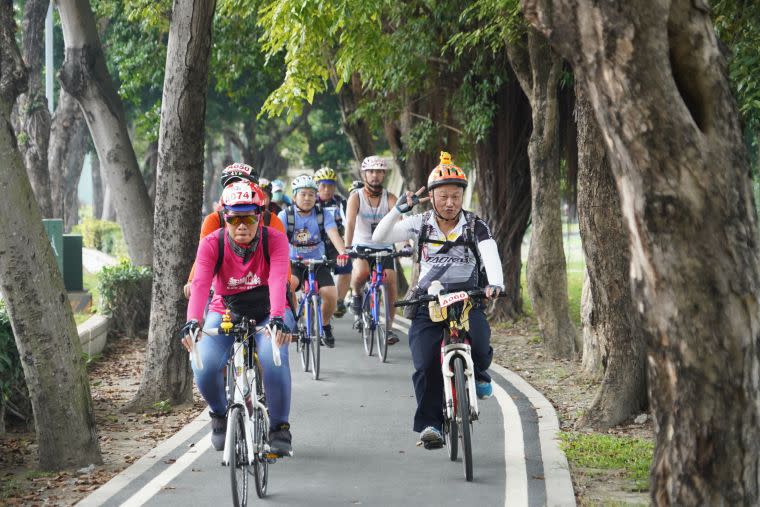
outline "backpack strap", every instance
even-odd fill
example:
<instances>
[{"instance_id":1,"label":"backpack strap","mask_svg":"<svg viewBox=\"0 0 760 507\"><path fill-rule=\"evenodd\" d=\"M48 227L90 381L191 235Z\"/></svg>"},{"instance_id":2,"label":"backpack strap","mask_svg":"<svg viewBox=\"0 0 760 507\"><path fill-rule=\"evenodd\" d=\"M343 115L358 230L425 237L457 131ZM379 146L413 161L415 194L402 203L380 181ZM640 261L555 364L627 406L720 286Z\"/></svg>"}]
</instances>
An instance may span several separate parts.
<instances>
[{"instance_id":1,"label":"backpack strap","mask_svg":"<svg viewBox=\"0 0 760 507\"><path fill-rule=\"evenodd\" d=\"M267 265L270 265L270 255L268 237L268 231L267 227L262 227L261 230L262 230L261 245L263 249L263 254L266 261Z\"/></svg>"},{"instance_id":2,"label":"backpack strap","mask_svg":"<svg viewBox=\"0 0 760 507\"><path fill-rule=\"evenodd\" d=\"M422 253L423 245L428 242L429 232L429 224L427 223L431 216L430 210L423 212L422 218L422 222L420 230L420 234L418 239L417 252L417 257L416 261L419 263L422 258Z\"/></svg>"},{"instance_id":3,"label":"backpack strap","mask_svg":"<svg viewBox=\"0 0 760 507\"><path fill-rule=\"evenodd\" d=\"M217 258L214 270L214 275L217 275L222 265L223 259L224 258L225 240L226 231L222 228L218 235L218 251Z\"/></svg>"},{"instance_id":4,"label":"backpack strap","mask_svg":"<svg viewBox=\"0 0 760 507\"><path fill-rule=\"evenodd\" d=\"M319 228L321 241L327 244L328 239L324 225L324 212L321 205L317 204L316 206L317 220L318 226Z\"/></svg>"},{"instance_id":5,"label":"backpack strap","mask_svg":"<svg viewBox=\"0 0 760 507\"><path fill-rule=\"evenodd\" d=\"M286 208L286 228L288 239L292 243L294 239L293 237L295 226L295 211L292 205Z\"/></svg>"},{"instance_id":6,"label":"backpack strap","mask_svg":"<svg viewBox=\"0 0 760 507\"><path fill-rule=\"evenodd\" d=\"M264 226L268 227L270 226L272 213L269 211L264 211L263 216L263 220Z\"/></svg>"}]
</instances>

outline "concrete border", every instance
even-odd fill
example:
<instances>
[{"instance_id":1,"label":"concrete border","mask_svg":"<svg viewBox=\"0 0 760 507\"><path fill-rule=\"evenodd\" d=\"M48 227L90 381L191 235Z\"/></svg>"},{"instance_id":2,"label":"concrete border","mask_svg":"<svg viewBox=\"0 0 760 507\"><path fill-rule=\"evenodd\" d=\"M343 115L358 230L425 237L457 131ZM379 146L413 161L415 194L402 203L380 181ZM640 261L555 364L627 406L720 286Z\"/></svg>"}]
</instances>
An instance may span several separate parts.
<instances>
[{"instance_id":1,"label":"concrete border","mask_svg":"<svg viewBox=\"0 0 760 507\"><path fill-rule=\"evenodd\" d=\"M102 352L105 346L107 335L110 325L110 318L99 314L95 314L83 323L77 326L77 330L82 351L91 356Z\"/></svg>"}]
</instances>

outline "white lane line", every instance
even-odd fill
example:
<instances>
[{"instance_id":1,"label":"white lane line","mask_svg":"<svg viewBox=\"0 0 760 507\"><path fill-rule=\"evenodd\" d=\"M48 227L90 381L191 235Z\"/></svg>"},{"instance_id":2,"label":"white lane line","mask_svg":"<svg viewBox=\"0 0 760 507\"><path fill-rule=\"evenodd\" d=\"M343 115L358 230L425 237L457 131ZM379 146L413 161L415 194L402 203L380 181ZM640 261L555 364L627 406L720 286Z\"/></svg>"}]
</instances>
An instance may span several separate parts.
<instances>
[{"instance_id":1,"label":"white lane line","mask_svg":"<svg viewBox=\"0 0 760 507\"><path fill-rule=\"evenodd\" d=\"M211 444L209 436L204 436L193 448L184 454L174 463L147 484L122 504L122 506L133 507L139 507L149 500L171 481L175 478L189 466L209 448Z\"/></svg>"},{"instance_id":2,"label":"white lane line","mask_svg":"<svg viewBox=\"0 0 760 507\"><path fill-rule=\"evenodd\" d=\"M506 477L505 486L505 505L528 505L528 487L527 468L523 438L522 426L519 411L513 399L495 380L492 384L495 397L500 406L503 415L505 468Z\"/></svg>"},{"instance_id":3,"label":"white lane line","mask_svg":"<svg viewBox=\"0 0 760 507\"><path fill-rule=\"evenodd\" d=\"M204 411L170 438L148 452L136 462L79 502L76 506L93 507L102 505L126 486L185 441L203 428L210 420L208 413L205 409Z\"/></svg>"},{"instance_id":4,"label":"white lane line","mask_svg":"<svg viewBox=\"0 0 760 507\"><path fill-rule=\"evenodd\" d=\"M544 473L546 493L546 506L576 506L575 497L566 456L560 448L558 443L559 425L558 419L553 406L543 395L521 377L515 373L499 365L494 363L490 367L526 396L536 410L538 421L538 429Z\"/></svg>"}]
</instances>

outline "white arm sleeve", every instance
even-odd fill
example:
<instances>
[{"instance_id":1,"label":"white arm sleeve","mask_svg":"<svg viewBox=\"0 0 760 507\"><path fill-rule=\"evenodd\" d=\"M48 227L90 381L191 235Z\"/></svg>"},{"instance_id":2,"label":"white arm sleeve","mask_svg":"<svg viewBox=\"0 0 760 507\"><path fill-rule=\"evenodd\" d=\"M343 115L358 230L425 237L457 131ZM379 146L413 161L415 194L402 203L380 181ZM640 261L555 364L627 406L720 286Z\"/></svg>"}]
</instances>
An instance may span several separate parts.
<instances>
[{"instance_id":1,"label":"white arm sleeve","mask_svg":"<svg viewBox=\"0 0 760 507\"><path fill-rule=\"evenodd\" d=\"M504 284L501 260L499 254L497 245L494 239L489 238L489 239L478 242L478 248L480 252L482 261L485 268L488 281L488 284L498 286L504 291Z\"/></svg>"},{"instance_id":2,"label":"white arm sleeve","mask_svg":"<svg viewBox=\"0 0 760 507\"><path fill-rule=\"evenodd\" d=\"M409 239L415 238L418 234L422 219L420 215L416 215L403 219L399 221L398 219L401 214L394 205L378 224L372 236L372 241L382 243L395 243L405 241Z\"/></svg>"}]
</instances>

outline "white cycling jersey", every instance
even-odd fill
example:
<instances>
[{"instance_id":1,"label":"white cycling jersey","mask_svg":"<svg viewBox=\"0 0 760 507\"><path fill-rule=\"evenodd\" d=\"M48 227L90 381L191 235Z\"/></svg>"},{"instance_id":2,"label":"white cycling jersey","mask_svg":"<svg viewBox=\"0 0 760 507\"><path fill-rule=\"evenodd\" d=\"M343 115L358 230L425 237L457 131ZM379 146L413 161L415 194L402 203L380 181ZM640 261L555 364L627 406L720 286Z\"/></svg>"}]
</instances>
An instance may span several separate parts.
<instances>
[{"instance_id":1,"label":"white cycling jersey","mask_svg":"<svg viewBox=\"0 0 760 507\"><path fill-rule=\"evenodd\" d=\"M387 189L383 189L378 206L374 207L370 204L369 200L363 190L359 190L358 194L360 202L355 224L353 240L353 244L355 245L379 248L392 246L392 244L375 241L373 239L373 233L379 223L389 212L388 197Z\"/></svg>"}]
</instances>

